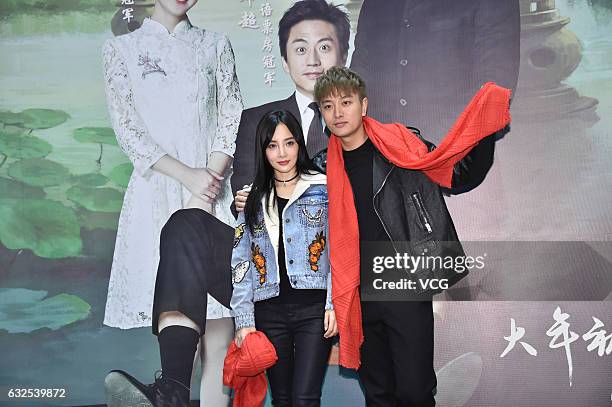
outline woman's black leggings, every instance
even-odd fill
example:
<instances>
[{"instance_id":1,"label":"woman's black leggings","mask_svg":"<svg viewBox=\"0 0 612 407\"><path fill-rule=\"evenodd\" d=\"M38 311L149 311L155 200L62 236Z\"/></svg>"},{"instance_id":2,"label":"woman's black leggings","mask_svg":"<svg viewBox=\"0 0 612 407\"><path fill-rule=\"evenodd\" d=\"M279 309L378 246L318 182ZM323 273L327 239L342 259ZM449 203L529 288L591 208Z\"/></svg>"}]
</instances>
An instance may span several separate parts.
<instances>
[{"instance_id":1,"label":"woman's black leggings","mask_svg":"<svg viewBox=\"0 0 612 407\"><path fill-rule=\"evenodd\" d=\"M320 406L322 386L332 343L330 339L323 338L325 303L305 304L270 304L263 301L255 303L255 312L256 328L265 333L276 349L278 360L274 366L267 370L272 396L272 404L276 407L311 407Z\"/></svg>"}]
</instances>

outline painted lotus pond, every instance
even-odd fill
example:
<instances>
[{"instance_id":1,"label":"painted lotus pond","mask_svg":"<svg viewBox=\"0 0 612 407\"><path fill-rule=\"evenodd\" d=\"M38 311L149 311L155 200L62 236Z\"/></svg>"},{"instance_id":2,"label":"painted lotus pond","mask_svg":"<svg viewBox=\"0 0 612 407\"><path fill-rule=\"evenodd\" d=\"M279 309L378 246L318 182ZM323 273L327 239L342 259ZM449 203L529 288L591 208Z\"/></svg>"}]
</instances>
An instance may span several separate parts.
<instances>
[{"instance_id":1,"label":"painted lotus pond","mask_svg":"<svg viewBox=\"0 0 612 407\"><path fill-rule=\"evenodd\" d=\"M70 119L70 115L61 110L43 109L27 109L20 112L1 111L0 118L3 126L0 130L0 173L2 177L3 193L0 202L0 221L3 225L0 235L0 240L6 248L15 250L28 249L39 257L54 259L73 257L82 255L81 229L105 228L115 230L124 192L132 169L129 163L119 164L106 175L102 173L103 146L108 145L116 148L117 144L113 130L105 127L82 127L74 129L72 136L76 142L93 144L99 146L99 155L90 159L96 163L94 172L73 175L68 167L47 157L53 152L53 145L35 135L41 130L57 127ZM91 223L93 219L105 218L106 222Z\"/></svg>"}]
</instances>

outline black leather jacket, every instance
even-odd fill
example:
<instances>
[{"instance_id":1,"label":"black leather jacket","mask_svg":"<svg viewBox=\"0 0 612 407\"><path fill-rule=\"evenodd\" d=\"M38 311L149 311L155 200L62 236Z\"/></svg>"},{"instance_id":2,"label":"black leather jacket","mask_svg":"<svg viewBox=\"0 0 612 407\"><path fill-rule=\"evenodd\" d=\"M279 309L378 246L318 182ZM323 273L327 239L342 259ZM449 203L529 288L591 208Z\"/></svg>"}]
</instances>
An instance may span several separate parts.
<instances>
[{"instance_id":1,"label":"black leather jacket","mask_svg":"<svg viewBox=\"0 0 612 407\"><path fill-rule=\"evenodd\" d=\"M464 192L473 189L483 181L493 162L496 133L482 140L470 153L454 166L451 189L445 189L431 181L422 171L403 169L392 164L378 151L374 154L373 165L373 200L374 208L396 252L402 253L406 252L412 255L449 256L465 256L442 194L452 194ZM447 278L450 286L468 274L467 270L459 274L453 269L442 269L432 270L423 269L416 272L416 278ZM436 146L422 139L427 145L431 152ZM435 294L439 291L426 291L426 294ZM419 135L418 130L410 128Z\"/></svg>"},{"instance_id":2,"label":"black leather jacket","mask_svg":"<svg viewBox=\"0 0 612 407\"><path fill-rule=\"evenodd\" d=\"M459 194L472 190L482 183L493 163L495 142L509 131L508 127L483 139L461 160L454 165L452 179L450 188L443 188L433 182L421 171L400 168L391 163L378 151L374 154L373 165L373 198L374 208L396 252L415 255L448 256L465 256L452 220L445 203L443 195ZM416 278L447 278L450 286L468 274L467 270L460 274L451 269L428 270L424 269L415 272ZM326 172L327 149L313 157L313 163L322 172ZM406 126L426 144L430 152L437 148L434 144L424 139L417 128ZM442 290L417 291L418 294L433 295Z\"/></svg>"}]
</instances>

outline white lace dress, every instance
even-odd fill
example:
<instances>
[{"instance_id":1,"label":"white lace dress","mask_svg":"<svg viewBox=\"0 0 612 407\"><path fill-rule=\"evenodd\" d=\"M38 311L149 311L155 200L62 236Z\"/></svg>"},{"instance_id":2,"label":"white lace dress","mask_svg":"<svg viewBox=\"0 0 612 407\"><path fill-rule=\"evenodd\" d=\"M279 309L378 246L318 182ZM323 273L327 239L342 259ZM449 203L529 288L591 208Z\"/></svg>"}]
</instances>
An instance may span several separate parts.
<instances>
[{"instance_id":1,"label":"white lace dress","mask_svg":"<svg viewBox=\"0 0 612 407\"><path fill-rule=\"evenodd\" d=\"M122 329L150 326L155 282L159 256L159 238L161 229L172 213L184 207L191 196L190 192L178 182L151 169L152 165L166 153L191 167L206 167L210 153L217 150L233 157L236 136L242 109L242 102L234 64L234 55L229 41L225 35L193 27L188 20L181 21L170 34L163 25L146 18L141 28L132 33L114 38L106 42L103 53L106 94L111 121L120 146L135 167L127 189L119 221L105 313L104 324ZM223 183L223 189L213 209L214 216L232 227L236 224L230 210L232 196L228 175ZM207 319L230 317L229 310L208 296Z\"/></svg>"}]
</instances>

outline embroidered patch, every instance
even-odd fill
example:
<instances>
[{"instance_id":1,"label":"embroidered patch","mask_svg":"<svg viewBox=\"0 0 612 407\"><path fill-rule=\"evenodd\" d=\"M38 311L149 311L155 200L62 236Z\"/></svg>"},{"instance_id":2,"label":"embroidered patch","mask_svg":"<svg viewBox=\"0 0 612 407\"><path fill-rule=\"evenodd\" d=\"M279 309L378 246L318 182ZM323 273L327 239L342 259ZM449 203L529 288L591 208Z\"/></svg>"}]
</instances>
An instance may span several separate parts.
<instances>
[{"instance_id":1,"label":"embroidered patch","mask_svg":"<svg viewBox=\"0 0 612 407\"><path fill-rule=\"evenodd\" d=\"M241 282L244 278L246 274L250 267L250 262L248 261L243 261L239 263L232 269L232 280L234 284L237 284Z\"/></svg>"},{"instance_id":2,"label":"embroidered patch","mask_svg":"<svg viewBox=\"0 0 612 407\"><path fill-rule=\"evenodd\" d=\"M320 208L313 214L310 213L306 208L307 207L302 207L302 212L303 214L306 218L309 223L320 224L322 220L323 210L324 209Z\"/></svg>"},{"instance_id":3,"label":"embroidered patch","mask_svg":"<svg viewBox=\"0 0 612 407\"><path fill-rule=\"evenodd\" d=\"M267 274L266 267L266 261L265 257L261 254L260 247L253 242L251 245L252 256L252 260L256 268L259 275L259 282L261 286L265 283Z\"/></svg>"},{"instance_id":4,"label":"embroidered patch","mask_svg":"<svg viewBox=\"0 0 612 407\"><path fill-rule=\"evenodd\" d=\"M235 233L233 243L233 247L236 248L240 242L244 234L245 224L246 223L242 223L235 228Z\"/></svg>"},{"instance_id":5,"label":"embroidered patch","mask_svg":"<svg viewBox=\"0 0 612 407\"><path fill-rule=\"evenodd\" d=\"M312 271L318 271L319 267L318 262L326 244L326 239L322 231L316 234L315 238L309 246L308 248L309 258L310 267Z\"/></svg>"},{"instance_id":6,"label":"embroidered patch","mask_svg":"<svg viewBox=\"0 0 612 407\"><path fill-rule=\"evenodd\" d=\"M263 232L265 229L265 223L262 219L262 222L258 224L255 224L253 228L253 235L259 234Z\"/></svg>"},{"instance_id":7,"label":"embroidered patch","mask_svg":"<svg viewBox=\"0 0 612 407\"><path fill-rule=\"evenodd\" d=\"M142 79L145 79L146 75L157 72L161 73L165 76L167 76L166 72L159 66L160 58L156 58L154 59L150 57L148 53L144 55L139 55L139 59L138 66L143 66Z\"/></svg>"}]
</instances>

